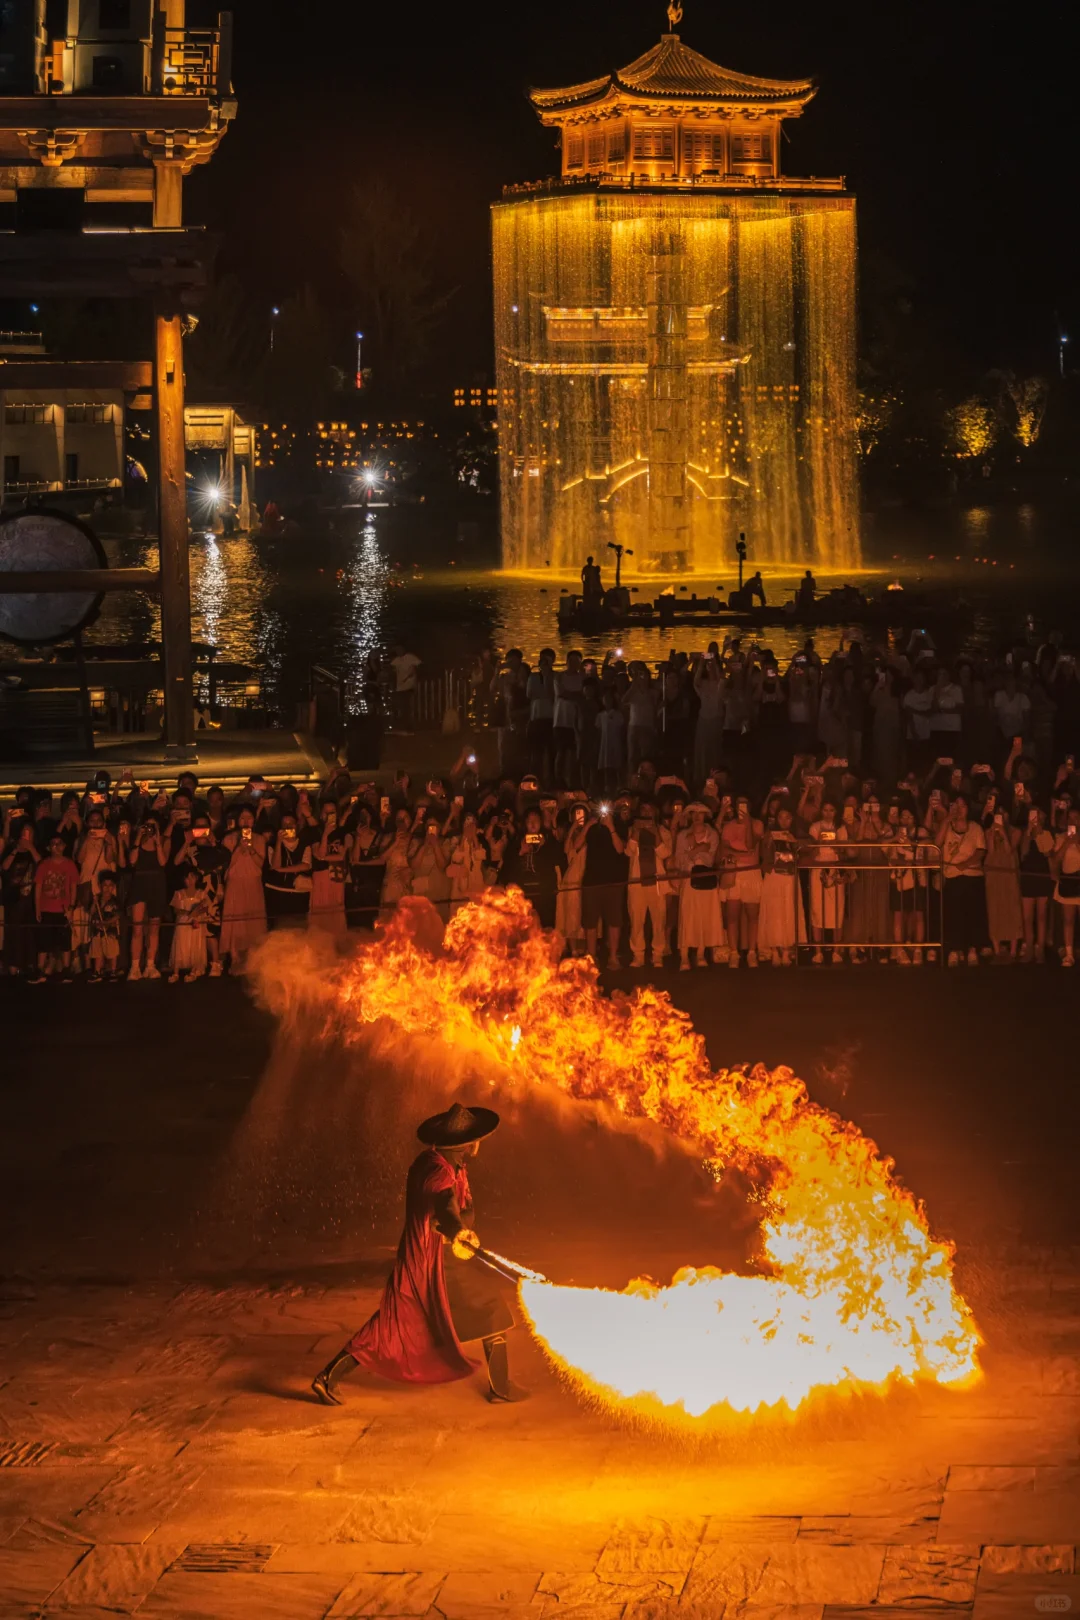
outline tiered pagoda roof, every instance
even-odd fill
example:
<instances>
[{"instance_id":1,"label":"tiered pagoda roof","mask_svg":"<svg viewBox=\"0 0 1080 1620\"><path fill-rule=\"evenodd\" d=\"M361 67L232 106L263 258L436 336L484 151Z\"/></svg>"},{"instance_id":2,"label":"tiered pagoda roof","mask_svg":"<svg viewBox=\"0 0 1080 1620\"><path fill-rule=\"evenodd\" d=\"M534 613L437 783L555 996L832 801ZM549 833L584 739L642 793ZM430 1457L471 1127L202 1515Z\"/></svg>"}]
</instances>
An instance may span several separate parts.
<instances>
[{"instance_id":1,"label":"tiered pagoda roof","mask_svg":"<svg viewBox=\"0 0 1080 1620\"><path fill-rule=\"evenodd\" d=\"M596 79L566 88L530 91L531 99L539 114L565 112L616 99L725 103L743 106L780 107L804 106L816 92L811 79L786 81L741 74L718 65L683 43L678 34L668 33L653 48L627 66Z\"/></svg>"}]
</instances>

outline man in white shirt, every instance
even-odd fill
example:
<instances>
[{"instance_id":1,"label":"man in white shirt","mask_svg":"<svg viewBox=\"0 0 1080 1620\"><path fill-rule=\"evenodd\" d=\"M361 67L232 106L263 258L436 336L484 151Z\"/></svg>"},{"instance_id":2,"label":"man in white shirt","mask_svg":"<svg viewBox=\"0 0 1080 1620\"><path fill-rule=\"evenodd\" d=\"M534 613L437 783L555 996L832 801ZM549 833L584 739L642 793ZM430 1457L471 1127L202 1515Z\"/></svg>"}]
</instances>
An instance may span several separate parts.
<instances>
[{"instance_id":1,"label":"man in white shirt","mask_svg":"<svg viewBox=\"0 0 1080 1620\"><path fill-rule=\"evenodd\" d=\"M913 673L912 685L903 697L902 708L904 712L909 761L917 770L924 770L928 764L931 734L930 721L933 704L933 695L927 684L923 669L916 667Z\"/></svg>"},{"instance_id":2,"label":"man in white shirt","mask_svg":"<svg viewBox=\"0 0 1080 1620\"><path fill-rule=\"evenodd\" d=\"M395 676L394 712L397 729L405 734L411 734L411 729L415 722L417 679L417 671L423 661L417 656L398 644L389 663Z\"/></svg>"},{"instance_id":3,"label":"man in white shirt","mask_svg":"<svg viewBox=\"0 0 1080 1620\"><path fill-rule=\"evenodd\" d=\"M553 778L553 752L552 739L555 709L554 650L546 648L539 653L538 668L528 676L526 687L529 709L526 735L530 768L544 786L551 785Z\"/></svg>"},{"instance_id":4,"label":"man in white shirt","mask_svg":"<svg viewBox=\"0 0 1080 1620\"><path fill-rule=\"evenodd\" d=\"M500 772L517 774L524 766L524 750L529 707L527 695L527 684L531 671L520 649L511 647L506 654L505 661L491 683L491 691L494 702L494 719L497 730Z\"/></svg>"},{"instance_id":5,"label":"man in white shirt","mask_svg":"<svg viewBox=\"0 0 1080 1620\"><path fill-rule=\"evenodd\" d=\"M1005 678L1004 685L994 694L993 705L999 729L1003 738L1010 743L1014 737L1025 736L1031 707L1029 696L1019 688L1015 674L1010 671Z\"/></svg>"},{"instance_id":6,"label":"man in white shirt","mask_svg":"<svg viewBox=\"0 0 1080 1620\"><path fill-rule=\"evenodd\" d=\"M943 666L939 669L932 693L932 705L930 715L930 732L940 749L939 757L955 759L959 752L964 696L962 689L953 679L947 667Z\"/></svg>"},{"instance_id":7,"label":"man in white shirt","mask_svg":"<svg viewBox=\"0 0 1080 1620\"><path fill-rule=\"evenodd\" d=\"M555 695L552 738L554 753L555 785L566 788L575 788L580 784L577 757L577 737L583 689L582 656L580 652L571 650L567 655L565 670L553 673Z\"/></svg>"},{"instance_id":8,"label":"man in white shirt","mask_svg":"<svg viewBox=\"0 0 1080 1620\"><path fill-rule=\"evenodd\" d=\"M644 801L639 808L625 846L629 862L627 898L630 922L631 967L639 968L645 965L646 934L645 929L646 919L651 919L652 962L655 967L661 966L669 947L667 920L667 900L671 886L666 880L668 864L674 854L671 832L658 821L655 806Z\"/></svg>"}]
</instances>

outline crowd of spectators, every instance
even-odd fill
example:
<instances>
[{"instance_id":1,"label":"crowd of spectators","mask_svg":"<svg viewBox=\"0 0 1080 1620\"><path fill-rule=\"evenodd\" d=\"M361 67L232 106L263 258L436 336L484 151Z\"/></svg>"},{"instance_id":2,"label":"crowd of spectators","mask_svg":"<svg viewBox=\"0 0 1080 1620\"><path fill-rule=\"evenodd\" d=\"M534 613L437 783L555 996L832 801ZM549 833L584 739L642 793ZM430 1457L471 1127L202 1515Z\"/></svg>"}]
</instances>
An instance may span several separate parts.
<instances>
[{"instance_id":1,"label":"crowd of spectators","mask_svg":"<svg viewBox=\"0 0 1080 1620\"><path fill-rule=\"evenodd\" d=\"M680 968L826 962L975 965L989 960L1074 963L1075 921L1080 900L1080 674L1061 637L1018 641L997 654L941 659L928 635L918 631L902 649L853 640L823 660L811 639L783 668L770 650L730 638L700 654L672 653L659 669L609 656L601 665L571 651L561 669L548 649L531 669L517 650L483 672L483 703L498 740L499 775L481 780L475 755L464 750L447 777L357 782L340 766L316 789L253 779L233 798L185 773L171 793L100 773L83 794L22 787L2 818L3 966L33 984L55 977L191 980L239 970L270 927L369 928L407 895L424 895L444 916L490 887L517 885L571 953L638 967L676 957Z\"/></svg>"}]
</instances>

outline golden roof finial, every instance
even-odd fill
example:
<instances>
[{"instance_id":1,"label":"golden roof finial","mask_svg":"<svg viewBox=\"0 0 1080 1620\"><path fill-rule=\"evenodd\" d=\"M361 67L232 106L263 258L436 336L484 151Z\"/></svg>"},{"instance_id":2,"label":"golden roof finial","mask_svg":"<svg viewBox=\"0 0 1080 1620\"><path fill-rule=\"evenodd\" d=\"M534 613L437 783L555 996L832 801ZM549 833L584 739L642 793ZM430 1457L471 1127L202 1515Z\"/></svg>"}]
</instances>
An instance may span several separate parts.
<instances>
[{"instance_id":1,"label":"golden roof finial","mask_svg":"<svg viewBox=\"0 0 1080 1620\"><path fill-rule=\"evenodd\" d=\"M683 8L678 0L669 0L667 8L667 12L670 28L673 31L681 21L683 16Z\"/></svg>"}]
</instances>

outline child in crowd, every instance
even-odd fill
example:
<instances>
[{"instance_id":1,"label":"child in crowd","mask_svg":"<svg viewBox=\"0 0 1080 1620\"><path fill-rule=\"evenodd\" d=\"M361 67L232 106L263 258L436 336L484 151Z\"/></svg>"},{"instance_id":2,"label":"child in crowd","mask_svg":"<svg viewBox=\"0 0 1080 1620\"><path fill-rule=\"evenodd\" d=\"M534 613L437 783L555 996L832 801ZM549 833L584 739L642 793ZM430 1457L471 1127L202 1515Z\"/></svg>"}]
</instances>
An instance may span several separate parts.
<instances>
[{"instance_id":1,"label":"child in crowd","mask_svg":"<svg viewBox=\"0 0 1080 1620\"><path fill-rule=\"evenodd\" d=\"M38 938L38 970L41 978L57 974L67 984L72 980L72 947L71 920L79 877L78 869L65 852L63 839L55 833L49 840L47 856L38 863L35 874L35 910Z\"/></svg>"},{"instance_id":2,"label":"child in crowd","mask_svg":"<svg viewBox=\"0 0 1080 1620\"><path fill-rule=\"evenodd\" d=\"M90 945L89 950L91 967L87 982L119 979L121 905L118 897L116 877L108 872L100 878L99 891L91 904L89 922Z\"/></svg>"},{"instance_id":3,"label":"child in crowd","mask_svg":"<svg viewBox=\"0 0 1080 1620\"><path fill-rule=\"evenodd\" d=\"M175 921L170 958L170 983L179 983L182 973L186 972L190 982L202 976L206 970L207 958L207 930L210 907L201 876L196 867L186 866L183 876L183 887L174 893L171 900Z\"/></svg>"}]
</instances>

